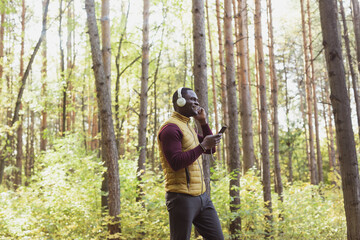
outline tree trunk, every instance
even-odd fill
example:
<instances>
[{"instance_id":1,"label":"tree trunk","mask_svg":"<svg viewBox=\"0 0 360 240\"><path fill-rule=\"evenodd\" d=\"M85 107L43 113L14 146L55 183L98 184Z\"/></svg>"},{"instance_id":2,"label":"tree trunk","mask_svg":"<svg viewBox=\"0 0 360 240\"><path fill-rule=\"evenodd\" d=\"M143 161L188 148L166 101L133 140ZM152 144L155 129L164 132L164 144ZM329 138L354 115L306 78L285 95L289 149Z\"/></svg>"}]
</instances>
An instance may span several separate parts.
<instances>
[{"instance_id":1,"label":"tree trunk","mask_svg":"<svg viewBox=\"0 0 360 240\"><path fill-rule=\"evenodd\" d=\"M342 21L344 30L343 38L344 38L346 53L347 57L352 80L353 90L355 102L358 126L358 132L360 138L360 104L358 90L357 84L358 80L358 78L353 65L353 60L350 47L349 33L348 31L345 13L342 0L339 0L340 6L340 12L342 17ZM356 28L356 26L353 27ZM359 20L360 22L360 17Z\"/></svg>"},{"instance_id":2,"label":"tree trunk","mask_svg":"<svg viewBox=\"0 0 360 240\"><path fill-rule=\"evenodd\" d=\"M305 87L306 89L306 95L307 111L309 134L309 139L310 161L309 163L310 171L311 184L317 184L317 172L315 159L314 144L313 130L312 111L312 96L311 83L309 69L309 63L308 46L306 32L306 25L305 23L306 21L304 5L304 0L300 0L301 7L302 25L303 46L304 50L304 59L305 57L304 66L304 71L306 83Z\"/></svg>"},{"instance_id":3,"label":"tree trunk","mask_svg":"<svg viewBox=\"0 0 360 240\"><path fill-rule=\"evenodd\" d=\"M254 166L255 160L253 140L252 110L252 104L250 92L250 82L248 71L249 73L248 49L248 30L247 0L238 1L238 5L240 16L239 23L239 35L240 39L238 39L240 47L240 57L241 95L240 109L242 132L243 158L243 169L245 173Z\"/></svg>"},{"instance_id":4,"label":"tree trunk","mask_svg":"<svg viewBox=\"0 0 360 240\"><path fill-rule=\"evenodd\" d=\"M307 1L308 24L309 42L310 64L311 70L311 79L312 87L314 111L315 136L316 138L316 156L317 162L316 160L317 166L317 180L316 178L317 183L318 183L323 181L322 158L321 154L320 137L319 129L318 110L317 104L316 83L315 72L314 61L312 44L313 40L312 39L311 22L310 1L308 0Z\"/></svg>"},{"instance_id":5,"label":"tree trunk","mask_svg":"<svg viewBox=\"0 0 360 240\"><path fill-rule=\"evenodd\" d=\"M110 22L110 0L102 0L101 9L101 22L102 44L102 55L106 80L108 85L109 85L110 97L111 95L111 53Z\"/></svg>"},{"instance_id":6,"label":"tree trunk","mask_svg":"<svg viewBox=\"0 0 360 240\"><path fill-rule=\"evenodd\" d=\"M288 91L288 84L287 69L287 65L285 59L285 55L283 55L283 67L284 71L285 89L285 101L286 115L287 135L286 146L287 144L288 162L288 172L289 170L288 182L292 184L293 182L293 166L292 161L293 145L292 141L290 137L291 133L290 126L289 111L290 113L290 101Z\"/></svg>"},{"instance_id":7,"label":"tree trunk","mask_svg":"<svg viewBox=\"0 0 360 240\"><path fill-rule=\"evenodd\" d=\"M3 73L3 68L4 60L3 62L4 54L4 39L5 21L5 11L3 10L1 11L0 20L0 94L2 93L2 89Z\"/></svg>"},{"instance_id":8,"label":"tree trunk","mask_svg":"<svg viewBox=\"0 0 360 240\"><path fill-rule=\"evenodd\" d=\"M283 201L283 187L281 175L281 171L279 159L279 132L278 109L278 82L276 74L275 58L274 51L274 38L273 34L272 13L272 0L267 0L268 18L268 28L270 44L269 45L269 49L270 71L271 87L273 111L273 123L274 131L273 129L274 152L274 162L275 176L276 182L275 184L277 192L281 201Z\"/></svg>"},{"instance_id":9,"label":"tree trunk","mask_svg":"<svg viewBox=\"0 0 360 240\"><path fill-rule=\"evenodd\" d=\"M240 170L240 150L238 134L238 110L236 92L235 73L234 50L234 45L232 33L232 5L231 0L224 0L224 28L225 44L226 66L227 99L228 100L229 118L229 122L234 123L229 125L228 135L229 137L229 170L232 174L229 187L231 201L230 202L230 210L232 214L236 214L230 223L230 234L232 239L241 239L237 232L241 231L241 218L237 213L240 208Z\"/></svg>"},{"instance_id":10,"label":"tree trunk","mask_svg":"<svg viewBox=\"0 0 360 240\"><path fill-rule=\"evenodd\" d=\"M73 11L74 11L70 1L68 4L67 15L67 40L66 44L67 50L67 78L66 80L68 88L68 94L69 96L66 101L66 105L71 107L72 105L72 109L74 109L75 105L74 97L75 99L75 97L73 89L72 73L74 69L75 59L74 61L75 56L73 52L73 34L74 36ZM66 122L67 127L66 131L72 131L74 128L75 111L74 110L68 110L66 113L66 118L67 124Z\"/></svg>"},{"instance_id":11,"label":"tree trunk","mask_svg":"<svg viewBox=\"0 0 360 240\"><path fill-rule=\"evenodd\" d=\"M122 6L121 10L122 8L121 18L121 22L124 22L124 27L120 36L119 44L117 49L117 53L115 58L116 72L117 72L115 84L115 116L116 134L117 144L119 151L120 156L121 152L123 152L119 150L125 146L120 145L121 140L120 129L120 78L121 76L124 71L120 72L120 61L122 46L123 40L126 33L128 18L130 7L130 3L129 1L127 12L125 15L124 11Z\"/></svg>"},{"instance_id":12,"label":"tree trunk","mask_svg":"<svg viewBox=\"0 0 360 240\"><path fill-rule=\"evenodd\" d=\"M215 117L215 124L216 134L219 130L219 126L217 106L217 98L216 83L215 76L216 78L215 70L215 66L213 54L213 48L212 46L211 31L208 4L208 0L206 0L206 9L207 25L207 29L210 55L211 69L212 89L213 99L213 106ZM219 162L223 161L222 160L221 153L221 149L220 145L217 149L217 154Z\"/></svg>"},{"instance_id":13,"label":"tree trunk","mask_svg":"<svg viewBox=\"0 0 360 240\"><path fill-rule=\"evenodd\" d=\"M102 158L106 163L108 175L108 183L109 193L108 197L109 213L112 221L108 226L111 235L121 232L119 220L120 208L120 186L118 162L118 155L115 136L113 121L112 117L111 100L110 92L105 73L100 47L100 43L97 25L96 23L95 6L93 0L85 0L85 7L87 14L87 18L88 30L91 46L92 57L94 74L95 74L95 79L99 112L101 116L101 130ZM117 236L116 239L120 239Z\"/></svg>"},{"instance_id":14,"label":"tree trunk","mask_svg":"<svg viewBox=\"0 0 360 240\"><path fill-rule=\"evenodd\" d=\"M342 54L340 33L338 29L338 13L337 5L335 0L320 0L319 4L322 33L329 79L331 91L331 101L335 120L336 134L338 140L338 144L340 167L342 179L342 186L344 199L344 203L347 226L347 239L360 239L360 188L358 164L355 145L353 129L352 130L350 104L346 87L345 73Z\"/></svg>"},{"instance_id":15,"label":"tree trunk","mask_svg":"<svg viewBox=\"0 0 360 240\"><path fill-rule=\"evenodd\" d=\"M255 30L255 41L256 49L258 57L257 63L259 67L260 94L261 112L260 110L261 124L261 135L262 151L261 151L263 167L263 181L264 201L265 205L269 212L266 214L266 218L269 223L269 225L272 220L272 212L271 189L271 181L270 170L269 151L268 128L267 106L266 87L266 83L265 68L263 47L262 38L261 13L261 4L260 0L255 0L255 14L254 18ZM267 234L269 234L269 230L267 225Z\"/></svg>"},{"instance_id":16,"label":"tree trunk","mask_svg":"<svg viewBox=\"0 0 360 240\"><path fill-rule=\"evenodd\" d=\"M221 104L223 112L223 125L229 125L228 114L228 109L227 111L228 106L227 101L226 78L225 68L224 61L224 53L223 44L221 24L222 16L221 18L220 9L221 9L219 0L216 0L216 11L217 25L218 31L219 59L219 63L221 82ZM227 134L224 135L224 140L223 157L222 157L224 162L223 163L225 167L227 165L226 160L228 155L228 150L229 142Z\"/></svg>"},{"instance_id":17,"label":"tree trunk","mask_svg":"<svg viewBox=\"0 0 360 240\"><path fill-rule=\"evenodd\" d=\"M41 116L40 137L40 151L46 151L47 139L46 133L47 125L47 108L46 91L47 83L46 85L47 71L47 45L46 32L44 35L42 51L42 66L41 70L42 86L41 94L43 102L43 108L41 112ZM46 0L43 0L43 10L44 12L46 1ZM46 18L44 23L46 28L47 23L47 19Z\"/></svg>"},{"instance_id":18,"label":"tree trunk","mask_svg":"<svg viewBox=\"0 0 360 240\"><path fill-rule=\"evenodd\" d=\"M101 25L102 57L106 82L106 84L108 85L109 95L111 99L111 54L110 21L110 0L102 0L101 7ZM101 192L108 193L109 189L109 183L108 174L107 170L103 174L103 179L101 188ZM109 207L109 202L107 194L103 194L101 198L102 208L107 210ZM116 147L118 147L117 145L116 143ZM101 132L101 127L100 130Z\"/></svg>"},{"instance_id":19,"label":"tree trunk","mask_svg":"<svg viewBox=\"0 0 360 240\"><path fill-rule=\"evenodd\" d=\"M193 31L193 38L194 68L193 67L194 75L194 79L195 93L197 94L199 103L204 109L207 114L209 112L208 105L207 80L207 68L206 45L205 20L205 15L204 0L192 0L192 9ZM202 154L203 162L203 168L204 178L206 186L206 191L209 196L211 191L210 186L210 164L211 154ZM199 129L201 130L201 126L197 123ZM200 134L203 133L199 130Z\"/></svg>"},{"instance_id":20,"label":"tree trunk","mask_svg":"<svg viewBox=\"0 0 360 240\"><path fill-rule=\"evenodd\" d=\"M15 174L14 185L15 189L21 186L22 180L21 175L22 177L22 170L23 148L23 117L21 116L20 122L19 126L17 130L17 143L16 164L16 169L17 167ZM24 73L24 48L25 26L25 17L26 11L25 4L25 0L22 0L22 4L21 25L21 32L22 32L21 37L21 41L20 62L20 70L19 75L20 79L21 79ZM21 103L20 110L22 109L22 105Z\"/></svg>"},{"instance_id":21,"label":"tree trunk","mask_svg":"<svg viewBox=\"0 0 360 240\"><path fill-rule=\"evenodd\" d=\"M62 40L62 18L63 12L62 8L63 0L60 0L59 17L59 27L58 31L59 39L60 62L60 82L62 82L63 86L62 112L61 117L61 124L60 131L61 136L65 136L66 126L66 105L67 99L66 101L67 95L67 84L65 81L65 65L64 52Z\"/></svg>"},{"instance_id":22,"label":"tree trunk","mask_svg":"<svg viewBox=\"0 0 360 240\"><path fill-rule=\"evenodd\" d=\"M149 53L150 49L149 40L149 20L150 0L143 0L143 28L142 63L141 88L140 99L140 106L139 123L138 130L139 134L138 139L138 148L139 154L137 174L139 183L141 185L142 177L145 171L145 166L147 147L147 141L146 137L147 127L147 116L148 94L149 62ZM141 195L143 195L143 191L140 186L140 191L137 201L141 201Z\"/></svg>"}]
</instances>

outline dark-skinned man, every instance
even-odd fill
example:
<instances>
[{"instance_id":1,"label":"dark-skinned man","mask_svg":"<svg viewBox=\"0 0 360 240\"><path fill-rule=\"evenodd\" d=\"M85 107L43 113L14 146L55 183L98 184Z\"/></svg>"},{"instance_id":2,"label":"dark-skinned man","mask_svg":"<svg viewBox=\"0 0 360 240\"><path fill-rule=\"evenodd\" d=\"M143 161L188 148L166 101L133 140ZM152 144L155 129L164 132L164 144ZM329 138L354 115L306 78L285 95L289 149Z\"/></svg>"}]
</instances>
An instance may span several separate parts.
<instances>
[{"instance_id":1,"label":"dark-skinned man","mask_svg":"<svg viewBox=\"0 0 360 240\"><path fill-rule=\"evenodd\" d=\"M170 229L170 240L189 240L191 235L192 223L200 235L209 240L220 240L224 239L219 219L212 202L207 194L202 166L202 159L201 155L204 153L214 153L216 145L220 142L222 135L220 134L213 135L211 130L207 122L205 110L199 105L197 96L195 92L188 88L180 88L173 94L173 101L174 111L169 119L164 122L160 128L158 135L158 141L159 145L161 162L165 178L166 204L169 215ZM189 123L191 117L197 120L201 125L203 136L198 135Z\"/></svg>"}]
</instances>

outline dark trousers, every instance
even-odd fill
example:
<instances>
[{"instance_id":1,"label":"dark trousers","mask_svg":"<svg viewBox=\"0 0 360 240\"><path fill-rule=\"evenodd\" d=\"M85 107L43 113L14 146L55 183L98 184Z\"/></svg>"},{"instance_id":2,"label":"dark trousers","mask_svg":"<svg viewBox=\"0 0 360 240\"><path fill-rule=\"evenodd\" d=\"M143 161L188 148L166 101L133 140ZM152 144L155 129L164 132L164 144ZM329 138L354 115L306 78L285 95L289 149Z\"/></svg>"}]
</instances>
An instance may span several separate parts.
<instances>
[{"instance_id":1,"label":"dark trousers","mask_svg":"<svg viewBox=\"0 0 360 240\"><path fill-rule=\"evenodd\" d=\"M170 231L170 240L190 240L192 225L193 223L199 234L207 240L222 240L224 239L219 219L212 202L206 193L199 196L193 196L185 194L168 192L166 195L166 205L169 213Z\"/></svg>"}]
</instances>

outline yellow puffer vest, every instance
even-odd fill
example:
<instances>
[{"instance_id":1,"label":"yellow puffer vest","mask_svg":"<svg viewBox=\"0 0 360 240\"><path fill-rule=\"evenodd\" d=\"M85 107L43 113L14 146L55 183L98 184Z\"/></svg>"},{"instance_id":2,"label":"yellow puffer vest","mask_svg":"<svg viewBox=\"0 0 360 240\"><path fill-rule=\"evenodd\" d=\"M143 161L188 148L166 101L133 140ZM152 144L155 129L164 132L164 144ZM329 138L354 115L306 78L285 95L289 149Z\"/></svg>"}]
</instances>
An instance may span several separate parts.
<instances>
[{"instance_id":1,"label":"yellow puffer vest","mask_svg":"<svg viewBox=\"0 0 360 240\"><path fill-rule=\"evenodd\" d=\"M171 168L164 155L159 138L158 137L158 142L161 162L164 173L165 179L165 191L170 192L182 193L191 195L196 196L200 195L206 191L206 185L205 187L204 177L202 169L202 158L201 156L195 161L187 167L189 175L189 182L188 184L186 173L186 168L175 171ZM190 119L176 112L174 112L170 118L160 127L160 131L167 124L172 123L177 125L180 129L183 135L182 142L182 151L185 152L190 150L198 146L199 142L196 133L193 128L189 126Z\"/></svg>"}]
</instances>

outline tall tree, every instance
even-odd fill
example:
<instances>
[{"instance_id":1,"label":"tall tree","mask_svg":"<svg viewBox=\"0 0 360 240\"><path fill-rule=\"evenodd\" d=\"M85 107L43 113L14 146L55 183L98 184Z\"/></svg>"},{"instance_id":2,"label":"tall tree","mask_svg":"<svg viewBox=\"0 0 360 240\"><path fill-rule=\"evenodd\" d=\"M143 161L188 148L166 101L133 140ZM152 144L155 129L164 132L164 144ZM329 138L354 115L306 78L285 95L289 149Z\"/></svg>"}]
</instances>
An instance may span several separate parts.
<instances>
[{"instance_id":1,"label":"tall tree","mask_svg":"<svg viewBox=\"0 0 360 240\"><path fill-rule=\"evenodd\" d=\"M102 56L104 65L104 69L106 76L108 86L109 84L110 95L111 93L111 53L110 22L110 0L102 0L101 9L101 19L102 49Z\"/></svg>"},{"instance_id":2,"label":"tall tree","mask_svg":"<svg viewBox=\"0 0 360 240\"><path fill-rule=\"evenodd\" d=\"M65 59L63 46L62 33L62 23L63 17L62 19L63 11L63 0L60 0L59 6L59 27L58 31L59 39L60 62L60 81L62 82L63 86L62 92L63 97L62 102L62 112L60 122L61 122L60 131L62 136L66 135L65 134L66 128L66 115L67 95L67 91L68 85L66 80L65 79Z\"/></svg>"},{"instance_id":3,"label":"tall tree","mask_svg":"<svg viewBox=\"0 0 360 240\"><path fill-rule=\"evenodd\" d=\"M43 108L41 111L41 117L40 136L40 151L46 151L47 139L46 135L47 123L47 102L46 98L47 86L46 82L47 74L47 43L46 32L44 35L42 50L42 66L41 73L42 81L42 89L41 93L43 101ZM46 1L46 0L43 0L42 4L43 6L43 10L44 12ZM45 24L45 29L47 26L47 19L45 19L44 26Z\"/></svg>"},{"instance_id":4,"label":"tall tree","mask_svg":"<svg viewBox=\"0 0 360 240\"><path fill-rule=\"evenodd\" d=\"M307 8L308 22L307 20L308 26L309 47L309 51L311 74L310 80L312 87L312 92L314 111L314 118L315 132L316 148L317 176L317 183L321 182L323 181L322 158L321 154L320 137L318 114L317 99L316 86L315 69L314 62L313 49L312 28L311 13L310 4L310 0L307 0Z\"/></svg>"},{"instance_id":5,"label":"tall tree","mask_svg":"<svg viewBox=\"0 0 360 240\"><path fill-rule=\"evenodd\" d=\"M273 126L274 158L274 163L275 175L276 183L275 181L276 191L282 201L283 198L283 187L281 175L281 171L279 159L279 131L278 108L278 82L276 72L274 46L273 26L272 19L272 0L267 0L268 18L268 25L269 43L270 41L269 48L269 54L270 70L271 90L271 94L273 109Z\"/></svg>"},{"instance_id":6,"label":"tall tree","mask_svg":"<svg viewBox=\"0 0 360 240\"><path fill-rule=\"evenodd\" d=\"M208 114L208 104L207 81L207 70L206 47L205 18L204 0L192 0L192 9L193 31L193 44L194 66L193 70L194 72L194 80L195 92L198 96L200 107L201 105ZM206 186L206 191L210 197L210 164L211 154L203 154L203 166L204 178ZM201 130L201 127L197 128Z\"/></svg>"},{"instance_id":7,"label":"tall tree","mask_svg":"<svg viewBox=\"0 0 360 240\"><path fill-rule=\"evenodd\" d=\"M221 102L223 113L223 125L229 125L228 114L228 110L226 86L226 76L224 60L224 58L223 37L222 39L223 34L222 30L221 25L222 16L220 12L221 8L219 0L216 0L216 16L217 22L218 38L218 42L219 50L218 48L219 56L219 62L221 85ZM223 158L224 162L226 158L225 156L225 152L227 157L228 155L228 148L227 148L229 141L227 135L224 135L224 139L225 145L223 153ZM225 166L225 161L224 163Z\"/></svg>"},{"instance_id":8,"label":"tall tree","mask_svg":"<svg viewBox=\"0 0 360 240\"><path fill-rule=\"evenodd\" d=\"M102 52L102 57L106 82L107 83L110 97L111 97L111 54L110 21L110 0L102 0L101 9L101 30ZM102 192L107 193L109 190L108 173L106 170L103 174L103 179L101 189ZM102 204L103 209L108 209L108 198L107 194L103 194L101 198ZM101 127L100 130L101 132Z\"/></svg>"},{"instance_id":9,"label":"tall tree","mask_svg":"<svg viewBox=\"0 0 360 240\"><path fill-rule=\"evenodd\" d=\"M94 0L85 0L85 7L87 14L87 21L89 37L91 45L91 51L92 55L93 67L95 78L98 105L101 121L101 132L102 158L106 163L108 175L108 185L109 191L108 198L109 214L111 217L111 221L108 226L110 234L114 235L115 234L121 232L119 220L120 208L120 185L118 161L118 153L116 143L113 121L112 117L111 100L110 92L105 73L100 47L100 43L98 29L96 21L95 8ZM119 239L119 237L115 235L114 239Z\"/></svg>"},{"instance_id":10,"label":"tall tree","mask_svg":"<svg viewBox=\"0 0 360 240\"><path fill-rule=\"evenodd\" d=\"M4 39L5 21L5 9L1 9L0 18L0 95L2 92L2 84L4 64L3 57L4 59Z\"/></svg>"},{"instance_id":11,"label":"tall tree","mask_svg":"<svg viewBox=\"0 0 360 240\"><path fill-rule=\"evenodd\" d=\"M269 156L268 124L267 109L266 84L265 67L263 47L262 38L261 10L261 4L260 0L255 0L255 13L254 17L255 29L255 44L258 58L257 62L259 69L259 79L260 101L261 109L260 113L261 123L261 152L263 168L263 181L264 201L265 205L269 212L266 216L267 221L272 222L272 211L271 188L270 163ZM267 229L267 235L269 230Z\"/></svg>"},{"instance_id":12,"label":"tall tree","mask_svg":"<svg viewBox=\"0 0 360 240\"><path fill-rule=\"evenodd\" d=\"M339 0L340 8L340 12L342 19L342 25L344 30L344 34L343 35L348 63L352 81L354 97L356 109L356 113L358 125L358 132L360 138L360 103L357 82L358 82L358 78L353 65L353 58L351 52L349 34L347 24L343 2L342 0Z\"/></svg>"},{"instance_id":13,"label":"tall tree","mask_svg":"<svg viewBox=\"0 0 360 240\"><path fill-rule=\"evenodd\" d=\"M143 31L142 50L142 65L141 82L140 105L139 121L138 130L139 134L138 139L138 148L139 154L137 174L139 182L142 181L142 177L145 171L145 164L147 149L147 143L146 139L147 125L148 88L149 70L149 54L150 50L149 39L149 24L150 4L150 0L143 0ZM140 188L140 194L142 194L142 190ZM140 196L136 199L140 201Z\"/></svg>"},{"instance_id":14,"label":"tall tree","mask_svg":"<svg viewBox=\"0 0 360 240\"><path fill-rule=\"evenodd\" d=\"M215 72L215 66L213 54L212 40L211 35L211 26L210 22L209 11L208 0L206 0L206 10L207 30L208 36L209 48L210 56L211 70L212 88L213 100L215 119L215 128L217 133L219 129L217 128L219 127L218 120L217 101L216 81L214 80L216 79ZM218 155L220 157L219 159L221 162L221 154L219 151L220 150L221 152L221 148L218 148Z\"/></svg>"},{"instance_id":15,"label":"tall tree","mask_svg":"<svg viewBox=\"0 0 360 240\"><path fill-rule=\"evenodd\" d=\"M15 188L19 187L21 185L22 179L22 170L23 148L23 118L21 117L19 125L17 131L17 143L16 164L16 169L14 182ZM22 0L22 4L21 25L21 40L20 61L20 70L19 75L20 79L21 79L24 73L24 55L25 33L25 17L26 11L25 4L25 0ZM21 110L22 108L22 103L20 108Z\"/></svg>"},{"instance_id":16,"label":"tall tree","mask_svg":"<svg viewBox=\"0 0 360 240\"><path fill-rule=\"evenodd\" d=\"M238 1L238 6L240 15L239 18L239 32L240 58L241 94L240 109L242 132L243 161L243 169L245 173L254 166L255 160L253 140L252 108L251 110L252 104L250 92L250 80L248 72L249 72L248 45L248 29L247 0Z\"/></svg>"},{"instance_id":17,"label":"tall tree","mask_svg":"<svg viewBox=\"0 0 360 240\"><path fill-rule=\"evenodd\" d=\"M309 70L309 59L308 46L306 30L306 18L304 4L304 0L300 0L301 7L302 29L303 42L304 56L304 66L305 82L306 96L307 112L307 116L309 135L309 145L310 155L309 164L310 172L311 184L317 184L317 172L315 159L314 140L313 128L312 109L312 104L313 100L312 95L311 82Z\"/></svg>"},{"instance_id":18,"label":"tall tree","mask_svg":"<svg viewBox=\"0 0 360 240\"><path fill-rule=\"evenodd\" d=\"M229 170L231 173L229 188L230 198L231 198L230 205L230 210L232 214L236 214L240 208L240 150L238 134L238 110L236 92L235 72L234 51L234 45L232 33L232 4L231 0L224 0L224 30L225 46L226 68L226 79L229 121L230 123L228 132L229 140ZM230 223L230 233L232 239L240 239L238 233L241 229L241 219L238 214Z\"/></svg>"},{"instance_id":19,"label":"tall tree","mask_svg":"<svg viewBox=\"0 0 360 240\"><path fill-rule=\"evenodd\" d=\"M285 54L283 54L283 66L285 85L285 103L286 115L287 135L286 143L287 147L288 159L288 172L289 170L288 180L292 185L293 181L293 167L292 160L293 150L293 145L292 141L290 137L291 132L290 127L290 121L289 117L290 107L290 101L288 88L288 74L287 63L285 59Z\"/></svg>"},{"instance_id":20,"label":"tall tree","mask_svg":"<svg viewBox=\"0 0 360 240\"><path fill-rule=\"evenodd\" d=\"M347 239L360 239L360 187L358 163L351 119L350 103L347 90L341 45L341 34L339 28L337 2L334 0L320 0L319 4L323 44L325 51L327 69L330 83L331 93L331 103L333 108L336 130L336 134L338 141L339 158L342 181L342 186L346 219L347 229Z\"/></svg>"}]
</instances>

